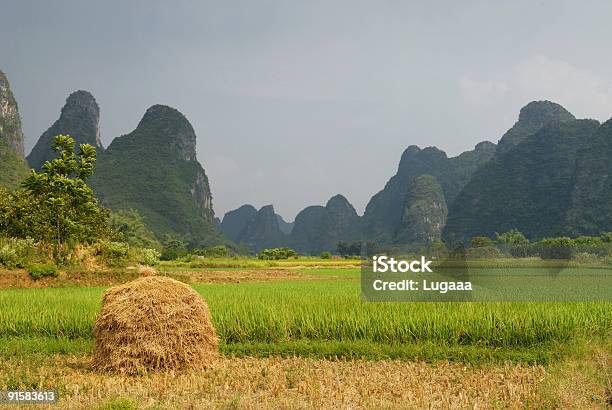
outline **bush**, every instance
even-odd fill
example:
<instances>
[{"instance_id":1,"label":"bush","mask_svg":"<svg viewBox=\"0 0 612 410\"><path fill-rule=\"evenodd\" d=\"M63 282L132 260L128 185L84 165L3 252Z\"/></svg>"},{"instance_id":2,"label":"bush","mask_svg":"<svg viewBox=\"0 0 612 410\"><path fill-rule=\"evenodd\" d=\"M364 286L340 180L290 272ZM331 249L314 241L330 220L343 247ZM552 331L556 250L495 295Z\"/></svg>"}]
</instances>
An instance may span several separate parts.
<instances>
[{"instance_id":1,"label":"bush","mask_svg":"<svg viewBox=\"0 0 612 410\"><path fill-rule=\"evenodd\" d=\"M144 265L154 266L159 263L160 259L161 253L155 249L148 248L140 249L140 253L138 262Z\"/></svg>"},{"instance_id":2,"label":"bush","mask_svg":"<svg viewBox=\"0 0 612 410\"><path fill-rule=\"evenodd\" d=\"M125 243L119 242L113 242L105 241L99 243L99 253L104 261L108 266L120 266L126 263L128 258L129 249L129 245Z\"/></svg>"},{"instance_id":3,"label":"bush","mask_svg":"<svg viewBox=\"0 0 612 410\"><path fill-rule=\"evenodd\" d=\"M1 265L9 269L24 268L36 257L36 244L32 238L24 239L8 238L0 240L0 265Z\"/></svg>"},{"instance_id":4,"label":"bush","mask_svg":"<svg viewBox=\"0 0 612 410\"><path fill-rule=\"evenodd\" d=\"M265 260L272 260L287 259L291 257L297 258L298 255L296 251L290 248L285 247L281 248L275 248L265 249L261 251L258 255L258 259Z\"/></svg>"},{"instance_id":5,"label":"bush","mask_svg":"<svg viewBox=\"0 0 612 410\"><path fill-rule=\"evenodd\" d=\"M466 256L469 259L492 259L499 258L503 256L500 250L493 246L487 246L485 247L479 247L471 248L467 249Z\"/></svg>"},{"instance_id":6,"label":"bush","mask_svg":"<svg viewBox=\"0 0 612 410\"><path fill-rule=\"evenodd\" d=\"M533 245L527 244L514 244L509 247L509 252L512 257L519 258L534 256L535 253Z\"/></svg>"},{"instance_id":7,"label":"bush","mask_svg":"<svg viewBox=\"0 0 612 410\"><path fill-rule=\"evenodd\" d=\"M331 257L331 253L329 252L323 252L322 254L321 252L320 258L323 259L330 259Z\"/></svg>"},{"instance_id":8,"label":"bush","mask_svg":"<svg viewBox=\"0 0 612 410\"><path fill-rule=\"evenodd\" d=\"M33 264L28 268L28 272L32 279L37 280L46 277L58 277L58 272L57 268L53 265L49 264Z\"/></svg>"},{"instance_id":9,"label":"bush","mask_svg":"<svg viewBox=\"0 0 612 410\"><path fill-rule=\"evenodd\" d=\"M545 238L535 244L537 251L542 259L570 259L574 250L574 243L569 237L557 237L555 238Z\"/></svg>"},{"instance_id":10,"label":"bush","mask_svg":"<svg viewBox=\"0 0 612 410\"><path fill-rule=\"evenodd\" d=\"M17 254L15 250L7 246L3 246L0 250L0 265L1 265L8 269L14 269L18 267L19 260Z\"/></svg>"},{"instance_id":11,"label":"bush","mask_svg":"<svg viewBox=\"0 0 612 410\"><path fill-rule=\"evenodd\" d=\"M600 234L600 239L605 243L612 243L612 232L604 232Z\"/></svg>"}]
</instances>

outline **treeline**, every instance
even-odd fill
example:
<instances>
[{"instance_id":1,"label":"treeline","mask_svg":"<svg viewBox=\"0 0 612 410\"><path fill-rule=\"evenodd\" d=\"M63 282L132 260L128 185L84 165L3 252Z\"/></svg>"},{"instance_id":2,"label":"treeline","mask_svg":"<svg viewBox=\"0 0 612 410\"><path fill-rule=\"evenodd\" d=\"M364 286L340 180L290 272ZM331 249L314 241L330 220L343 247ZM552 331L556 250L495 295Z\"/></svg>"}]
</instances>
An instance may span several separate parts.
<instances>
[{"instance_id":1,"label":"treeline","mask_svg":"<svg viewBox=\"0 0 612 410\"><path fill-rule=\"evenodd\" d=\"M514 257L518 258L531 257L539 257L543 259L609 258L612 260L612 232L604 232L597 236L580 236L575 238L561 237L544 238L537 241L531 242L519 231L515 229L502 234L497 234L494 240L487 237L475 237L470 240L469 247L466 251L466 256L474 258L491 257Z\"/></svg>"},{"instance_id":2,"label":"treeline","mask_svg":"<svg viewBox=\"0 0 612 410\"><path fill-rule=\"evenodd\" d=\"M597 236L580 236L575 238L563 237L544 238L536 241L529 241L519 230L514 229L501 234L496 234L494 238L483 236L472 237L467 243L460 241L454 241L451 237L447 242L438 241L422 246L416 251L412 246L404 248L400 245L388 246L369 241L339 242L336 247L336 254L342 257L358 257L363 254L370 255L378 253L400 254L407 253L426 255L438 258L490 259L511 257L516 258L537 257L543 259L567 259L598 260L612 264L612 232L604 232Z\"/></svg>"}]
</instances>

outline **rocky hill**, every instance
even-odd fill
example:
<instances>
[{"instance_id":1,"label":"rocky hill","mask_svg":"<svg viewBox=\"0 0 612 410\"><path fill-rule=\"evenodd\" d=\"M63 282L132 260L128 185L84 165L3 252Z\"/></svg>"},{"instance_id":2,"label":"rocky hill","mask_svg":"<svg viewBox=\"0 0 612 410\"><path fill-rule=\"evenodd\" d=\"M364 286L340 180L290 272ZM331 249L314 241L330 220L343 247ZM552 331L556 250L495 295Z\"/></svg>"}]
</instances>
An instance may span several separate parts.
<instances>
[{"instance_id":1,"label":"rocky hill","mask_svg":"<svg viewBox=\"0 0 612 410\"><path fill-rule=\"evenodd\" d=\"M344 196L336 195L329 200L325 206L310 206L301 211L296 217L291 236L291 243L299 252L309 254L319 254L324 251L335 251L337 242L357 240L361 237L361 220L354 208Z\"/></svg>"},{"instance_id":2,"label":"rocky hill","mask_svg":"<svg viewBox=\"0 0 612 410\"><path fill-rule=\"evenodd\" d=\"M293 226L283 220L279 215L275 213L272 205L263 206L259 211L251 205L247 204L226 213L220 226L221 230L227 238L238 244L244 245L253 252L258 252L262 249L270 247L279 247L288 245L289 238L287 228Z\"/></svg>"},{"instance_id":3,"label":"rocky hill","mask_svg":"<svg viewBox=\"0 0 612 410\"><path fill-rule=\"evenodd\" d=\"M609 182L605 172L600 175L595 174L608 169L612 157L608 155L607 125L600 126L595 120L577 120L558 104L545 101L531 103L522 109L517 124L501 138L498 150L494 158L478 170L451 206L444 235L460 238L482 235L490 236L516 228L530 238L564 235L572 229L574 233L601 231L603 226L596 227L592 224L599 218L609 218L610 213L599 216L591 214L596 202L607 198ZM517 127L525 133L532 132L517 139L516 132ZM508 142L503 142L509 135L514 135ZM591 229L585 229L591 220Z\"/></svg>"},{"instance_id":4,"label":"rocky hill","mask_svg":"<svg viewBox=\"0 0 612 410\"><path fill-rule=\"evenodd\" d=\"M61 134L70 136L76 140L75 149L78 149L79 144L89 144L95 147L99 153L103 151L103 147L100 138L100 129L99 125L100 115L100 111L97 103L92 94L86 91L80 90L69 95L58 119L49 129L42 134L30 153L26 158L31 167L38 170L48 160L54 158L55 154L51 147L54 141L54 137Z\"/></svg>"},{"instance_id":5,"label":"rocky hill","mask_svg":"<svg viewBox=\"0 0 612 410\"><path fill-rule=\"evenodd\" d=\"M18 105L12 92L7 78L4 73L0 70L0 187L7 187L12 188L16 187L23 178L27 175L28 169L27 165L24 159L24 139Z\"/></svg>"},{"instance_id":6,"label":"rocky hill","mask_svg":"<svg viewBox=\"0 0 612 410\"><path fill-rule=\"evenodd\" d=\"M240 234L251 220L257 213L257 209L253 206L249 204L245 204L239 208L226 212L219 226L224 235L229 239L237 243L241 242Z\"/></svg>"},{"instance_id":7,"label":"rocky hill","mask_svg":"<svg viewBox=\"0 0 612 410\"><path fill-rule=\"evenodd\" d=\"M237 243L245 245L254 252L258 252L265 248L287 246L288 238L281 230L279 225L277 216L272 205L262 206L259 211L250 218L238 235Z\"/></svg>"},{"instance_id":8,"label":"rocky hill","mask_svg":"<svg viewBox=\"0 0 612 410\"><path fill-rule=\"evenodd\" d=\"M394 242L400 244L412 244L419 245L431 243L441 240L441 236L442 230L445 225L448 212L444 193L436 178L430 175L421 175L414 179L409 186L405 201L405 206L400 225L394 235Z\"/></svg>"},{"instance_id":9,"label":"rocky hill","mask_svg":"<svg viewBox=\"0 0 612 410\"><path fill-rule=\"evenodd\" d=\"M476 170L492 158L495 152L495 144L486 141L480 143L471 151L467 151L456 157L448 158L445 152L435 147L429 147L422 149L413 145L408 147L404 152L401 157L397 173L388 181L383 190L372 197L367 206L363 217L364 237L382 243L395 243L398 239L394 237L398 227L401 223L406 207L411 205L405 203L409 188L415 179L422 175L429 175L435 177L443 190L446 203L451 203Z\"/></svg>"},{"instance_id":10,"label":"rocky hill","mask_svg":"<svg viewBox=\"0 0 612 410\"><path fill-rule=\"evenodd\" d=\"M517 145L529 136L537 132L544 126L553 123L571 121L576 119L572 114L559 104L549 101L532 101L520 110L518 121L499 139L497 151L499 154L503 154Z\"/></svg>"},{"instance_id":11,"label":"rocky hill","mask_svg":"<svg viewBox=\"0 0 612 410\"><path fill-rule=\"evenodd\" d=\"M162 105L154 105L148 109L135 130L128 134L115 138L106 150L99 154L96 170L90 181L94 191L103 204L111 209L137 209L144 218L145 222L161 241L168 235L180 236L188 240L191 246L199 247L217 244L224 241L221 234L215 227L211 192L208 179L203 168L196 158L196 135L189 121L176 109Z\"/></svg>"}]
</instances>

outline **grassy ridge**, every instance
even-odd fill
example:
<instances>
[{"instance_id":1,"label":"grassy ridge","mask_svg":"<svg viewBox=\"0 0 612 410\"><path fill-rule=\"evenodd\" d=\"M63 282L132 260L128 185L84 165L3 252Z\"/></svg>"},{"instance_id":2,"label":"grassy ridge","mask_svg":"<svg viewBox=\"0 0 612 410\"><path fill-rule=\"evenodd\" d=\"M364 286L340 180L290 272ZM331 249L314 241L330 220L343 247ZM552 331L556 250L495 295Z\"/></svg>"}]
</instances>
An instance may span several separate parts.
<instances>
[{"instance_id":1,"label":"grassy ridge","mask_svg":"<svg viewBox=\"0 0 612 410\"><path fill-rule=\"evenodd\" d=\"M608 336L612 327L612 311L610 303L369 303L360 301L359 286L355 281L320 280L262 283L194 285L209 303L217 331L225 344L270 343L305 341L368 342L383 344L422 343L490 347L528 347L543 343L564 342L576 336ZM13 289L0 291L0 338L13 337L51 337L75 339L91 339L93 326L103 288L48 288L44 289Z\"/></svg>"}]
</instances>

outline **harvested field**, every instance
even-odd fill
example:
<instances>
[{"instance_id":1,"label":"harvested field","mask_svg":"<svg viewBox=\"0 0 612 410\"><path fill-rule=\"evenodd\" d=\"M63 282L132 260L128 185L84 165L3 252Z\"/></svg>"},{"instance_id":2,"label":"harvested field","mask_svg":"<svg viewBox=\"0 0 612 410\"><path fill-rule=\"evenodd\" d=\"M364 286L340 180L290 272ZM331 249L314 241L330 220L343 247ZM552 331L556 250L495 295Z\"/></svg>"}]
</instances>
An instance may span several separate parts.
<instances>
[{"instance_id":1,"label":"harvested field","mask_svg":"<svg viewBox=\"0 0 612 410\"><path fill-rule=\"evenodd\" d=\"M221 358L216 361L213 368L202 372L171 374L158 373L142 377L130 377L92 372L90 358L57 356L46 360L29 377L29 382L49 386L60 387L61 408L71 409L96 408L101 405L121 402L122 398L128 398L138 408L161 406L156 408L424 408L487 408L499 406L510 408L543 405L537 390L548 374L541 366L506 365L495 367L480 367L442 362L432 365L421 362L387 361L331 361L299 358L233 359ZM24 364L15 361L4 364L4 371L16 370ZM0 388L6 388L6 381L0 379Z\"/></svg>"},{"instance_id":2,"label":"harvested field","mask_svg":"<svg viewBox=\"0 0 612 410\"><path fill-rule=\"evenodd\" d=\"M225 270L203 271L175 272L168 272L167 274L172 277L187 283L230 283L253 282L261 282L291 280L300 280L319 279L319 277L291 269L255 269L251 270L241 270L231 271Z\"/></svg>"},{"instance_id":3,"label":"harvested field","mask_svg":"<svg viewBox=\"0 0 612 410\"><path fill-rule=\"evenodd\" d=\"M17 270L0 270L0 289L13 288L47 288L51 287L56 288L70 286L108 286L122 283L137 278L138 274L135 268L123 271L111 270L100 272L88 272L84 271L74 272L60 271L58 277L54 278L50 277L33 280L25 269Z\"/></svg>"}]
</instances>

